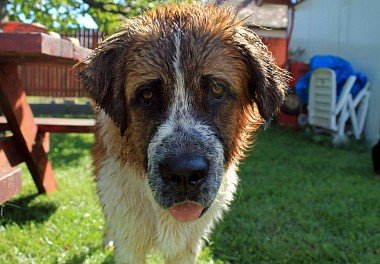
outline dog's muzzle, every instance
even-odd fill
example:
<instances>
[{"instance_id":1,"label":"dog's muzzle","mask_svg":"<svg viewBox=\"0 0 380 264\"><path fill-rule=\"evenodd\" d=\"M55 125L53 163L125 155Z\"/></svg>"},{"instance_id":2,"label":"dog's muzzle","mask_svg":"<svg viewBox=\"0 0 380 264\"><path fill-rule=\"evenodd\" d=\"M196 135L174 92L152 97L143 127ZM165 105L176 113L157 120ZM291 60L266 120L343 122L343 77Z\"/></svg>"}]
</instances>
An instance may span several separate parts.
<instances>
[{"instance_id":1,"label":"dog's muzzle","mask_svg":"<svg viewBox=\"0 0 380 264\"><path fill-rule=\"evenodd\" d=\"M153 137L149 145L148 156L148 179L155 201L163 208L168 209L175 219L181 221L188 221L197 219L210 207L217 195L222 179L224 171L224 160L222 144L211 130L209 126L198 124L193 124L190 126L182 127L170 124L159 128L157 132Z\"/></svg>"},{"instance_id":2,"label":"dog's muzzle","mask_svg":"<svg viewBox=\"0 0 380 264\"><path fill-rule=\"evenodd\" d=\"M171 157L165 159L164 161L160 163L160 173L163 180L167 182L168 185L172 185L172 188L177 190L187 196L191 192L197 191L200 184L206 179L208 172L208 166L206 161L203 157L194 155L183 155L179 156ZM198 219L201 215L205 208L201 204L189 201L185 201L169 208L170 213L176 220L184 222Z\"/></svg>"}]
</instances>

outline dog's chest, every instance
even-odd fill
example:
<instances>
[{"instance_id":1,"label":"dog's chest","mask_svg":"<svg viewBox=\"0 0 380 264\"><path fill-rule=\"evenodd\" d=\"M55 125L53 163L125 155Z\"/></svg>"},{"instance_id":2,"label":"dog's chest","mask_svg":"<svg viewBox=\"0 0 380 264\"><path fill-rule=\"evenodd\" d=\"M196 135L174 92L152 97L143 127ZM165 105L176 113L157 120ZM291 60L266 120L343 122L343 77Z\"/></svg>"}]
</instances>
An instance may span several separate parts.
<instances>
[{"instance_id":1,"label":"dog's chest","mask_svg":"<svg viewBox=\"0 0 380 264\"><path fill-rule=\"evenodd\" d=\"M125 242L124 246L129 247L129 243L133 243L138 247L147 247L150 249L157 248L166 255L182 251L187 246L189 238L198 240L202 233L209 232L211 222L207 224L210 221L209 216L204 217L196 222L183 223L173 220L167 210L161 209L158 205L153 202L153 196L149 190L149 186L146 179L136 171L133 167L123 166L119 162L112 158L106 158L102 164L102 168L99 172L97 185L100 198L106 218L107 225L112 239L119 240L119 245ZM124 239L129 237L133 239Z\"/></svg>"},{"instance_id":2,"label":"dog's chest","mask_svg":"<svg viewBox=\"0 0 380 264\"><path fill-rule=\"evenodd\" d=\"M114 216L121 214L124 216L125 212L131 212L134 214L145 214L150 215L152 211L152 206L148 196L147 188L148 186L145 179L132 167L125 165L124 166L118 161L113 158L107 158L103 163L100 171L99 172L99 178L97 184L98 189L101 201L107 214Z\"/></svg>"}]
</instances>

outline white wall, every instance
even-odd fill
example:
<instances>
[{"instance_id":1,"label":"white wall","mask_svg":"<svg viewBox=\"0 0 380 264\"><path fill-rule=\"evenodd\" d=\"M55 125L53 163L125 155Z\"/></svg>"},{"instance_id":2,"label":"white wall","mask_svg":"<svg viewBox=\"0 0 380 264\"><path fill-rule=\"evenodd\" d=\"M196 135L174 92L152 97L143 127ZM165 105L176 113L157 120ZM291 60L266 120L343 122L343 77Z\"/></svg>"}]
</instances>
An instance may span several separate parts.
<instances>
[{"instance_id":1,"label":"white wall","mask_svg":"<svg viewBox=\"0 0 380 264\"><path fill-rule=\"evenodd\" d=\"M371 84L371 92L370 105L364 133L369 145L373 145L379 138L380 128L380 0L307 0L296 6L294 28L290 46L291 50L300 47L306 50L300 59L308 62L312 56L329 54L339 56L351 62L356 71L360 71L366 74Z\"/></svg>"}]
</instances>

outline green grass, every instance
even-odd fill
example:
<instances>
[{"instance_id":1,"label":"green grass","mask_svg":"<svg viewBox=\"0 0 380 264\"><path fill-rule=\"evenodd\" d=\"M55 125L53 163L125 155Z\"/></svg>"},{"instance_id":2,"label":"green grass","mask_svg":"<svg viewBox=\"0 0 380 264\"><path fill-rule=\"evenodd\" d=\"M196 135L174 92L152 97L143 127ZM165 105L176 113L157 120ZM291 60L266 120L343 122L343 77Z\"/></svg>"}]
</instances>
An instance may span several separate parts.
<instances>
[{"instance_id":1,"label":"green grass","mask_svg":"<svg viewBox=\"0 0 380 264\"><path fill-rule=\"evenodd\" d=\"M27 96L27 99L29 103L53 103L51 102L60 103L64 103L65 100L68 100L77 103L81 104L90 103L91 101L91 99L84 97L76 97L66 98L58 97L40 96Z\"/></svg>"},{"instance_id":2,"label":"green grass","mask_svg":"<svg viewBox=\"0 0 380 264\"><path fill-rule=\"evenodd\" d=\"M241 179L236 200L231 210L217 226L206 248L202 252L199 263L380 263L380 182L373 178L372 167L369 151L359 146L340 148L335 148L325 141L315 140L305 133L275 128L260 132L254 149L241 167L240 174ZM21 194L3 206L0 218L0 263L113 263L113 252L101 248L103 220L91 176L91 159L90 150L93 139L91 135L52 135L51 151L50 155L61 190L51 196L35 195L36 190L27 171L23 169L24 186ZM151 256L148 263L162 263L161 257Z\"/></svg>"}]
</instances>

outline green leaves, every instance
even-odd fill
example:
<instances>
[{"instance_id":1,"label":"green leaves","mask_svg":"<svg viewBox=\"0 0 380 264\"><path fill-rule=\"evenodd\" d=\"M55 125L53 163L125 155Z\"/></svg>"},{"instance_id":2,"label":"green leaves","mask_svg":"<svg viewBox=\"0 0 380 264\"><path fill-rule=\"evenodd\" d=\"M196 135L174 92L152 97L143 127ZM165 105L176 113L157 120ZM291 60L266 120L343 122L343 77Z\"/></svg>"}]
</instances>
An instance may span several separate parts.
<instances>
[{"instance_id":1,"label":"green leaves","mask_svg":"<svg viewBox=\"0 0 380 264\"><path fill-rule=\"evenodd\" d=\"M150 0L136 0L132 1L120 0L65 0L61 1L57 0L38 0L34 1L14 0L10 0L7 5L7 9L10 20L26 22L30 23L37 22L46 26L49 30L63 32L83 27L83 16L87 14L94 20L100 30L106 33L111 33L115 31L121 23L120 22L125 18L137 15L146 9L154 7L158 1Z\"/></svg>"}]
</instances>

